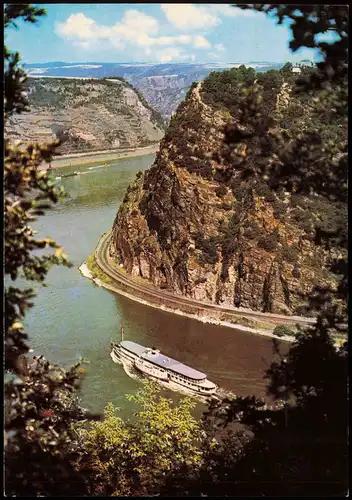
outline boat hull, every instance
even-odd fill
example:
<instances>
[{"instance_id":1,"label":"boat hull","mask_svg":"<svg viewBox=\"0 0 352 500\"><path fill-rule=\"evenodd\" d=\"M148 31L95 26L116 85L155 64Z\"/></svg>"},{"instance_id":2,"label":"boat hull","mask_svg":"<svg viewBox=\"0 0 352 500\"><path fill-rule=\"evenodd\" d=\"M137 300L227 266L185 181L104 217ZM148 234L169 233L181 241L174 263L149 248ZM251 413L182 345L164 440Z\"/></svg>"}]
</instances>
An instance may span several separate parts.
<instances>
[{"instance_id":1,"label":"boat hull","mask_svg":"<svg viewBox=\"0 0 352 500\"><path fill-rule=\"evenodd\" d=\"M122 364L122 361L120 357L115 354L114 350L113 349L110 353L110 356L113 361L118 364Z\"/></svg>"},{"instance_id":2,"label":"boat hull","mask_svg":"<svg viewBox=\"0 0 352 500\"><path fill-rule=\"evenodd\" d=\"M119 345L112 344L112 349L110 355L112 359L115 363L121 364L125 361L132 365L136 370L145 376L165 383L172 383L171 385L198 395L206 396L210 396L215 393L217 389L216 385L208 381L209 380L193 381L188 378L184 378L178 374L164 368L165 367L160 367L140 355L137 355L132 352L130 352Z\"/></svg>"},{"instance_id":3,"label":"boat hull","mask_svg":"<svg viewBox=\"0 0 352 500\"><path fill-rule=\"evenodd\" d=\"M169 380L169 376L167 372L159 370L158 369L153 367L154 366L149 366L142 362L138 359L136 359L134 363L134 367L139 371L145 375L148 376L164 381L168 381Z\"/></svg>"}]
</instances>

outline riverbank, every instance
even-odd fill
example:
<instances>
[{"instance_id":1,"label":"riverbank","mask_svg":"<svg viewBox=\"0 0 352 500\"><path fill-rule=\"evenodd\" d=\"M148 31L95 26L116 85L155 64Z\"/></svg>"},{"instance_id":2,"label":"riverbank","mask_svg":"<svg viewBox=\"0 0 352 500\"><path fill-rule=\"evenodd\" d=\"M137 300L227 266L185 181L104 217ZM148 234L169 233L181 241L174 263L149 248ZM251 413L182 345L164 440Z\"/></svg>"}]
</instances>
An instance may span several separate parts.
<instances>
[{"instance_id":1,"label":"riverbank","mask_svg":"<svg viewBox=\"0 0 352 500\"><path fill-rule=\"evenodd\" d=\"M88 266L86 261L79 268L79 270L83 276L91 280L100 287L103 287L113 292L150 307L181 316L190 318L200 322L221 326L254 334L264 336L291 343L295 341L295 337L287 336L280 336L274 335L272 331L265 330L258 328L248 327L239 323L235 323L219 319L212 318L207 315L203 315L195 313L191 313L165 306L164 304L159 305L132 294L122 289L114 284L110 277L106 275L106 279L98 278L92 270Z\"/></svg>"},{"instance_id":2,"label":"riverbank","mask_svg":"<svg viewBox=\"0 0 352 500\"><path fill-rule=\"evenodd\" d=\"M53 169L70 166L84 166L88 164L100 162L106 162L123 158L124 159L146 155L155 154L159 148L159 143L153 145L144 147L127 150L109 150L86 153L79 153L54 157L51 163ZM44 164L39 167L39 170L47 170L49 165Z\"/></svg>"},{"instance_id":3,"label":"riverbank","mask_svg":"<svg viewBox=\"0 0 352 500\"><path fill-rule=\"evenodd\" d=\"M260 312L247 309L236 309L226 306L213 304L197 301L155 288L153 284L141 278L137 279L127 275L125 270L111 259L108 247L111 230L108 230L101 238L95 251L80 268L81 273L86 277L91 279L99 286L105 287L111 291L148 306L202 322L226 327L291 343L296 340L295 333L299 325L306 327L315 323L317 319ZM279 335L273 334L277 325L286 325L290 327L293 335ZM338 339L334 339L335 348L339 347Z\"/></svg>"},{"instance_id":4,"label":"riverbank","mask_svg":"<svg viewBox=\"0 0 352 500\"><path fill-rule=\"evenodd\" d=\"M273 331L265 330L255 327L249 327L239 323L213 318L207 315L202 315L198 313L189 313L181 310L168 307L163 304L159 305L127 292L116 286L111 278L101 270L95 260L90 256L79 268L82 275L87 278L92 280L98 287L103 287L110 291L121 295L129 299L150 307L181 316L193 319L199 322L206 323L233 329L278 340L292 343L296 340L294 336L280 336L274 335ZM344 338L341 339L334 339L334 345L336 349L340 349L345 340Z\"/></svg>"}]
</instances>

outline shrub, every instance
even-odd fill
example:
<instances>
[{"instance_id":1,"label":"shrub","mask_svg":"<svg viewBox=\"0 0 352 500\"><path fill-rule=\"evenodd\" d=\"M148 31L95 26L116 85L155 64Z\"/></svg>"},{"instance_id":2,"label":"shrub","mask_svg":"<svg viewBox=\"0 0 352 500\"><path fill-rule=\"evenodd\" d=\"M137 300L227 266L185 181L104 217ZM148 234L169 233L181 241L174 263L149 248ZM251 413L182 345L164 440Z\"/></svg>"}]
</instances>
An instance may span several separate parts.
<instances>
[{"instance_id":1,"label":"shrub","mask_svg":"<svg viewBox=\"0 0 352 500\"><path fill-rule=\"evenodd\" d=\"M281 251L282 257L285 261L293 263L297 262L298 256L298 252L299 252L297 244L296 245L295 243L290 246L286 245L288 244L283 245L282 252Z\"/></svg>"},{"instance_id":2,"label":"shrub","mask_svg":"<svg viewBox=\"0 0 352 500\"><path fill-rule=\"evenodd\" d=\"M241 89L241 84L246 84L253 83L255 76L255 71L251 68L247 68L243 65L238 68L234 68L220 72L211 72L203 82L201 93L203 101L216 109L227 109L231 114L235 114L239 108L238 103L243 97Z\"/></svg>"},{"instance_id":3,"label":"shrub","mask_svg":"<svg viewBox=\"0 0 352 500\"><path fill-rule=\"evenodd\" d=\"M265 200L270 203L274 204L276 202L276 198L274 193L273 192L269 187L268 190L265 196Z\"/></svg>"},{"instance_id":4,"label":"shrub","mask_svg":"<svg viewBox=\"0 0 352 500\"><path fill-rule=\"evenodd\" d=\"M268 234L261 237L258 241L259 248L260 247L264 249L264 250L271 251L275 250L277 247L278 241L279 239L277 233L272 233Z\"/></svg>"},{"instance_id":5,"label":"shrub","mask_svg":"<svg viewBox=\"0 0 352 500\"><path fill-rule=\"evenodd\" d=\"M198 258L199 264L215 264L218 260L218 252L219 236L212 236L208 239L205 239L201 233L198 233L195 237L195 242L196 248L202 251L202 255Z\"/></svg>"},{"instance_id":6,"label":"shrub","mask_svg":"<svg viewBox=\"0 0 352 500\"><path fill-rule=\"evenodd\" d=\"M277 326L276 326L273 332L273 334L279 337L288 336L294 336L295 334L295 333L292 329L285 325L279 325Z\"/></svg>"},{"instance_id":7,"label":"shrub","mask_svg":"<svg viewBox=\"0 0 352 500\"><path fill-rule=\"evenodd\" d=\"M176 407L172 401L161 396L157 384L149 382L134 395L126 396L138 408L133 421L125 421L119 416L118 409L109 402L104 411L104 420L92 424L90 429L82 429L81 433L86 450L79 464L80 468L90 473L90 495L95 496L148 496L159 491L167 475L174 471L196 471L202 463L202 453L201 448L202 436L200 423L192 416L195 404L190 398L183 397Z\"/></svg>"},{"instance_id":8,"label":"shrub","mask_svg":"<svg viewBox=\"0 0 352 500\"><path fill-rule=\"evenodd\" d=\"M222 184L216 188L215 192L216 196L218 196L220 198L227 194L227 189L225 185L223 184Z\"/></svg>"},{"instance_id":9,"label":"shrub","mask_svg":"<svg viewBox=\"0 0 352 500\"><path fill-rule=\"evenodd\" d=\"M301 276L301 272L300 274L299 267L296 265L295 265L292 271L292 276L297 279L299 279Z\"/></svg>"},{"instance_id":10,"label":"shrub","mask_svg":"<svg viewBox=\"0 0 352 500\"><path fill-rule=\"evenodd\" d=\"M237 184L232 188L234 196L235 196L237 200L241 200L245 198L248 194L248 190L247 185L243 182L239 184Z\"/></svg>"},{"instance_id":11,"label":"shrub","mask_svg":"<svg viewBox=\"0 0 352 500\"><path fill-rule=\"evenodd\" d=\"M90 254L87 259L86 264L89 270L90 270L94 277L99 279L104 282L108 284L111 284L112 282L111 278L106 275L97 264L95 259L95 255L94 254Z\"/></svg>"},{"instance_id":12,"label":"shrub","mask_svg":"<svg viewBox=\"0 0 352 500\"><path fill-rule=\"evenodd\" d=\"M259 238L261 234L261 230L259 226L255 221L252 221L245 227L244 232L244 236L250 239L255 239Z\"/></svg>"},{"instance_id":13,"label":"shrub","mask_svg":"<svg viewBox=\"0 0 352 500\"><path fill-rule=\"evenodd\" d=\"M269 187L266 183L262 182L257 182L255 185L255 190L258 196L267 198L269 192L271 192L270 188Z\"/></svg>"},{"instance_id":14,"label":"shrub","mask_svg":"<svg viewBox=\"0 0 352 500\"><path fill-rule=\"evenodd\" d=\"M292 211L292 216L293 218L296 222L299 228L303 230L307 233L310 233L312 230L312 216L310 211L304 210L297 208Z\"/></svg>"},{"instance_id":15,"label":"shrub","mask_svg":"<svg viewBox=\"0 0 352 500\"><path fill-rule=\"evenodd\" d=\"M273 213L275 218L281 220L279 219L283 219L286 214L286 205L279 199L275 198L274 202L273 203Z\"/></svg>"}]
</instances>

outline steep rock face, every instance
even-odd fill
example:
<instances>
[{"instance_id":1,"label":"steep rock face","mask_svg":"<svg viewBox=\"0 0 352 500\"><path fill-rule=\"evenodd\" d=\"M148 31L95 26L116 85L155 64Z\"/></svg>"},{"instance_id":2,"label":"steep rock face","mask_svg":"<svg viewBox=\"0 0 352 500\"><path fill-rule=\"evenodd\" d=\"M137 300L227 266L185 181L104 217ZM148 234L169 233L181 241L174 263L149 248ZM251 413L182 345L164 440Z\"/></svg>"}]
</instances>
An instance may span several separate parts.
<instances>
[{"instance_id":1,"label":"steep rock face","mask_svg":"<svg viewBox=\"0 0 352 500\"><path fill-rule=\"evenodd\" d=\"M189 74L185 73L181 73L168 75L164 75L150 76L142 78L136 78L134 84L143 94L151 105L163 116L169 119L172 114L174 114L179 104L185 97L191 85L195 80L199 81L202 80L210 73L211 69L198 69Z\"/></svg>"},{"instance_id":2,"label":"steep rock face","mask_svg":"<svg viewBox=\"0 0 352 500\"><path fill-rule=\"evenodd\" d=\"M162 120L158 120L156 113L146 104L129 84L121 80L48 79L34 79L30 78L28 86L30 112L12 117L9 121L6 132L7 136L25 141L49 142L57 135L62 135L67 139L57 151L63 153L69 153L107 149L132 148L146 146L159 141L164 133L162 125Z\"/></svg>"},{"instance_id":3,"label":"steep rock face","mask_svg":"<svg viewBox=\"0 0 352 500\"><path fill-rule=\"evenodd\" d=\"M214 105L212 95L202 90L198 83L191 90L172 121L151 170L139 174L135 182L128 190L114 222L110 253L132 276L140 276L151 281L157 286L198 300L227 305L235 304L263 311L300 314L313 285L336 284L336 277L326 270L325 264L340 251L336 249L327 250L314 242L311 220L300 216L314 203L324 215L326 201L306 198L282 190L280 195L274 194L258 179L252 179L247 183L240 182L235 163L213 153L221 150L224 137L223 126L237 118L235 113ZM272 98L271 109L284 115L290 103L289 87L283 84ZM236 152L238 157L245 157L245 147ZM314 215L317 219L321 214L317 211ZM337 212L344 208L336 205Z\"/></svg>"}]
</instances>

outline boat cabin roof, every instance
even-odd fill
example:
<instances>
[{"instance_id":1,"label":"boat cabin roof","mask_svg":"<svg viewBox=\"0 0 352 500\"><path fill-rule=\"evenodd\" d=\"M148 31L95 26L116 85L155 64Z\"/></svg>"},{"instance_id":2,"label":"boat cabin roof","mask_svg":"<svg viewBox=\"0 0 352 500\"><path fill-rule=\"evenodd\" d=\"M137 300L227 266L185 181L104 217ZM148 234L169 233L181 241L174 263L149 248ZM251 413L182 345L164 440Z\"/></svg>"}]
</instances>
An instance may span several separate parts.
<instances>
[{"instance_id":1,"label":"boat cabin roof","mask_svg":"<svg viewBox=\"0 0 352 500\"><path fill-rule=\"evenodd\" d=\"M140 356L145 352L146 348L132 341L124 340L125 341L121 341L119 345L124 348L137 355Z\"/></svg>"},{"instance_id":2,"label":"boat cabin roof","mask_svg":"<svg viewBox=\"0 0 352 500\"><path fill-rule=\"evenodd\" d=\"M152 354L150 351L148 352L145 347L131 341L123 341L119 344L128 350L133 353L159 366L194 380L202 380L206 378L206 374L203 373L179 362L160 353L156 354Z\"/></svg>"}]
</instances>

